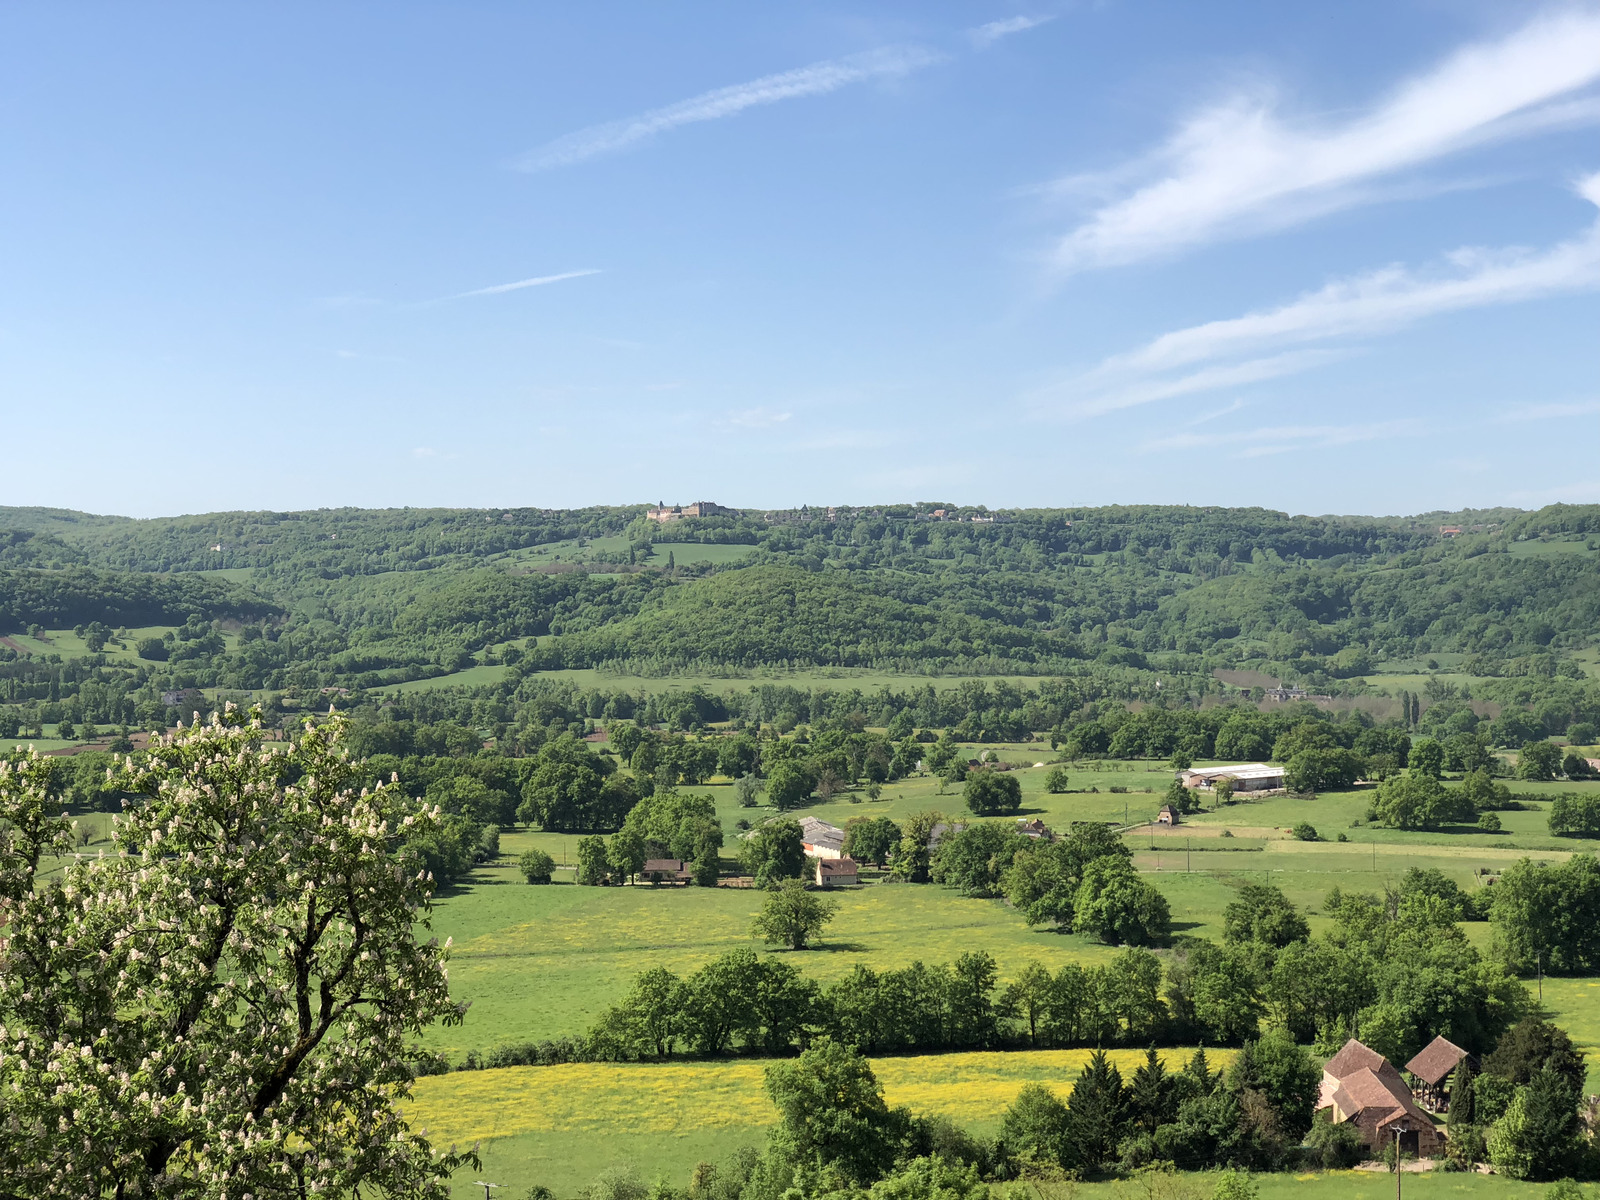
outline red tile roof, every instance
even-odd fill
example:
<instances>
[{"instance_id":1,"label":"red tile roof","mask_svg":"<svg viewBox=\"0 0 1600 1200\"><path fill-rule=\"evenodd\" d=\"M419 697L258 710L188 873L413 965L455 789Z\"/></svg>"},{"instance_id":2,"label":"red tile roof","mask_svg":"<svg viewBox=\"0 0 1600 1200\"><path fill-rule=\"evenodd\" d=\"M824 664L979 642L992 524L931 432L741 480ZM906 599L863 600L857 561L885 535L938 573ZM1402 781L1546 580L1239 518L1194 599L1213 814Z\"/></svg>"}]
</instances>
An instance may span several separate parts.
<instances>
[{"instance_id":1,"label":"red tile roof","mask_svg":"<svg viewBox=\"0 0 1600 1200\"><path fill-rule=\"evenodd\" d=\"M1408 1063L1405 1069L1413 1075L1431 1085L1437 1085L1467 1056L1467 1052L1441 1036L1437 1037Z\"/></svg>"},{"instance_id":2,"label":"red tile roof","mask_svg":"<svg viewBox=\"0 0 1600 1200\"><path fill-rule=\"evenodd\" d=\"M1376 1071L1389 1064L1385 1057L1353 1038L1348 1040L1336 1055L1328 1061L1324 1069L1326 1073L1337 1080L1364 1068Z\"/></svg>"},{"instance_id":3,"label":"red tile roof","mask_svg":"<svg viewBox=\"0 0 1600 1200\"><path fill-rule=\"evenodd\" d=\"M1416 1106L1403 1082L1379 1074L1368 1068L1363 1068L1341 1078L1333 1099L1336 1106L1347 1118L1362 1112L1376 1110L1384 1114L1376 1123L1378 1129L1401 1117L1406 1117L1416 1123L1416 1128L1432 1124L1431 1119Z\"/></svg>"}]
</instances>

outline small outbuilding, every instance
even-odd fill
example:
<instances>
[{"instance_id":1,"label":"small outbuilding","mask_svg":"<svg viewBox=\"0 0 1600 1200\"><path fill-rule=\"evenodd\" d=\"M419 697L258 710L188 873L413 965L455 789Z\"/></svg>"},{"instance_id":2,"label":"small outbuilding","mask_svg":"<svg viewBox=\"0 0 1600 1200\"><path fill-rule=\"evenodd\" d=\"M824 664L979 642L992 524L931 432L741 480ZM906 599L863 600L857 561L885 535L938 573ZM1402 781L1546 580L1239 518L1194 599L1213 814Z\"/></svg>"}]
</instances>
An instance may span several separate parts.
<instances>
[{"instance_id":1,"label":"small outbuilding","mask_svg":"<svg viewBox=\"0 0 1600 1200\"><path fill-rule=\"evenodd\" d=\"M1446 1083L1454 1070L1469 1057L1467 1052L1442 1036L1436 1036L1434 1040L1406 1064L1405 1070L1417 1081L1416 1096L1420 1103L1435 1112L1445 1111L1449 1103L1449 1088Z\"/></svg>"},{"instance_id":2,"label":"small outbuilding","mask_svg":"<svg viewBox=\"0 0 1600 1200\"><path fill-rule=\"evenodd\" d=\"M643 865L638 876L640 882L647 882L653 885L662 883L677 884L686 884L691 879L691 874L682 860L668 858L647 860Z\"/></svg>"},{"instance_id":3,"label":"small outbuilding","mask_svg":"<svg viewBox=\"0 0 1600 1200\"><path fill-rule=\"evenodd\" d=\"M816 864L815 880L818 887L824 889L857 885L859 883L858 864L851 858L847 856L836 859L817 859Z\"/></svg>"},{"instance_id":4,"label":"small outbuilding","mask_svg":"<svg viewBox=\"0 0 1600 1200\"><path fill-rule=\"evenodd\" d=\"M1180 813L1175 805L1168 803L1163 805L1159 811L1157 821L1161 824L1172 826L1180 825Z\"/></svg>"}]
</instances>

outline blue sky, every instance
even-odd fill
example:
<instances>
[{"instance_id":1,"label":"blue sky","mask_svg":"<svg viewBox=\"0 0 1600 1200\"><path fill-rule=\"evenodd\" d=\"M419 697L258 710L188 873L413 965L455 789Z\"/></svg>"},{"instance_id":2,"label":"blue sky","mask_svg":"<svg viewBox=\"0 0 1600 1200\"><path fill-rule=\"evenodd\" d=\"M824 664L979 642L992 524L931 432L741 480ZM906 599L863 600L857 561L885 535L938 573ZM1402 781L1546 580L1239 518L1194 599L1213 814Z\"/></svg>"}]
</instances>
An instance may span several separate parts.
<instances>
[{"instance_id":1,"label":"blue sky","mask_svg":"<svg viewBox=\"0 0 1600 1200\"><path fill-rule=\"evenodd\" d=\"M570 505L706 498L753 507L934 498L998 506L1131 502L1261 504L1297 512L1397 512L1600 497L1600 6L1411 0L1310 5L1229 2L589 3L576 4L10 4L0 11L0 397L6 442L0 501L136 514L335 505Z\"/></svg>"}]
</instances>

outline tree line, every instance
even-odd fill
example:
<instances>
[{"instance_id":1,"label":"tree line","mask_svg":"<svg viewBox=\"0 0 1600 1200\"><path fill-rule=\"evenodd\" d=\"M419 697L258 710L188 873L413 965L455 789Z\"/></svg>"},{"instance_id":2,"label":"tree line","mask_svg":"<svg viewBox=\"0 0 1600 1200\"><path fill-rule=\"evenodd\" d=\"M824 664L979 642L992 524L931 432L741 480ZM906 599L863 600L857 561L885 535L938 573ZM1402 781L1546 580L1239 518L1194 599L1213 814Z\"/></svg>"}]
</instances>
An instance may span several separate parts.
<instances>
[{"instance_id":1,"label":"tree line","mask_svg":"<svg viewBox=\"0 0 1600 1200\"><path fill-rule=\"evenodd\" d=\"M1141 1176L1155 1194L1191 1195L1171 1171L1221 1171L1210 1184L1213 1200L1252 1200L1257 1193L1248 1172L1347 1169L1373 1154L1355 1125L1318 1113L1320 1060L1279 1029L1240 1045L1218 1066L1203 1048L1179 1062L1151 1048L1128 1075L1098 1049L1064 1093L1035 1081L1024 1085L989 1136L887 1105L870 1063L859 1051L823 1034L792 1059L767 1067L764 1088L779 1117L763 1148L742 1148L721 1164L699 1163L682 1191L661 1180L654 1191L681 1200L773 1200L783 1197L857 1197L868 1200L989 1200L992 1184L1020 1180L1036 1183ZM1600 1147L1580 1116L1584 1064L1564 1030L1530 1017L1508 1030L1484 1059L1481 1074L1468 1061L1452 1078L1448 1141L1441 1169L1460 1172L1488 1163L1512 1179L1594 1178L1600 1171ZM631 1167L612 1168L584 1193L591 1200L642 1200L646 1190ZM552 1194L536 1185L528 1197L543 1200ZM1399 1168L1391 1146L1384 1153L1391 1170Z\"/></svg>"}]
</instances>

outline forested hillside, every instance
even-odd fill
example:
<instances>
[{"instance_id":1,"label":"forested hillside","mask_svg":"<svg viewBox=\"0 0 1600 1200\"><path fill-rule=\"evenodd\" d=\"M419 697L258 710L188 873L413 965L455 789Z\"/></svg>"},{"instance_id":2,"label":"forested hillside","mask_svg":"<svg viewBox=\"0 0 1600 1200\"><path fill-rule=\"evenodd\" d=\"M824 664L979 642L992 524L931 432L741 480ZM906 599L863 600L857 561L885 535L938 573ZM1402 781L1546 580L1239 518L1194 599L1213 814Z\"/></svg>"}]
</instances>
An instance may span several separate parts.
<instances>
[{"instance_id":1,"label":"forested hillside","mask_svg":"<svg viewBox=\"0 0 1600 1200\"><path fill-rule=\"evenodd\" d=\"M1506 707L1543 726L1595 707L1589 683L1600 603L1600 505L1431 515L1425 518L1295 517L1267 510L1162 507L997 511L928 503L867 509L814 508L652 523L640 505L576 510L333 510L132 520L47 509L0 509L0 727L30 728L62 718L138 725L173 715L161 697L193 688L256 694L293 707L334 695L353 707L379 702L378 689L482 667L515 670L461 681L502 696L514 720L522 695L552 671L595 670L630 677L813 669L869 669L894 675L1033 676L1076 680L1084 699L1160 697L1170 704L1245 693L1263 679L1346 697L1393 695L1381 672L1433 670L1463 678L1431 686L1428 703ZM1223 681L1236 671L1255 672L1248 687Z\"/></svg>"}]
</instances>

